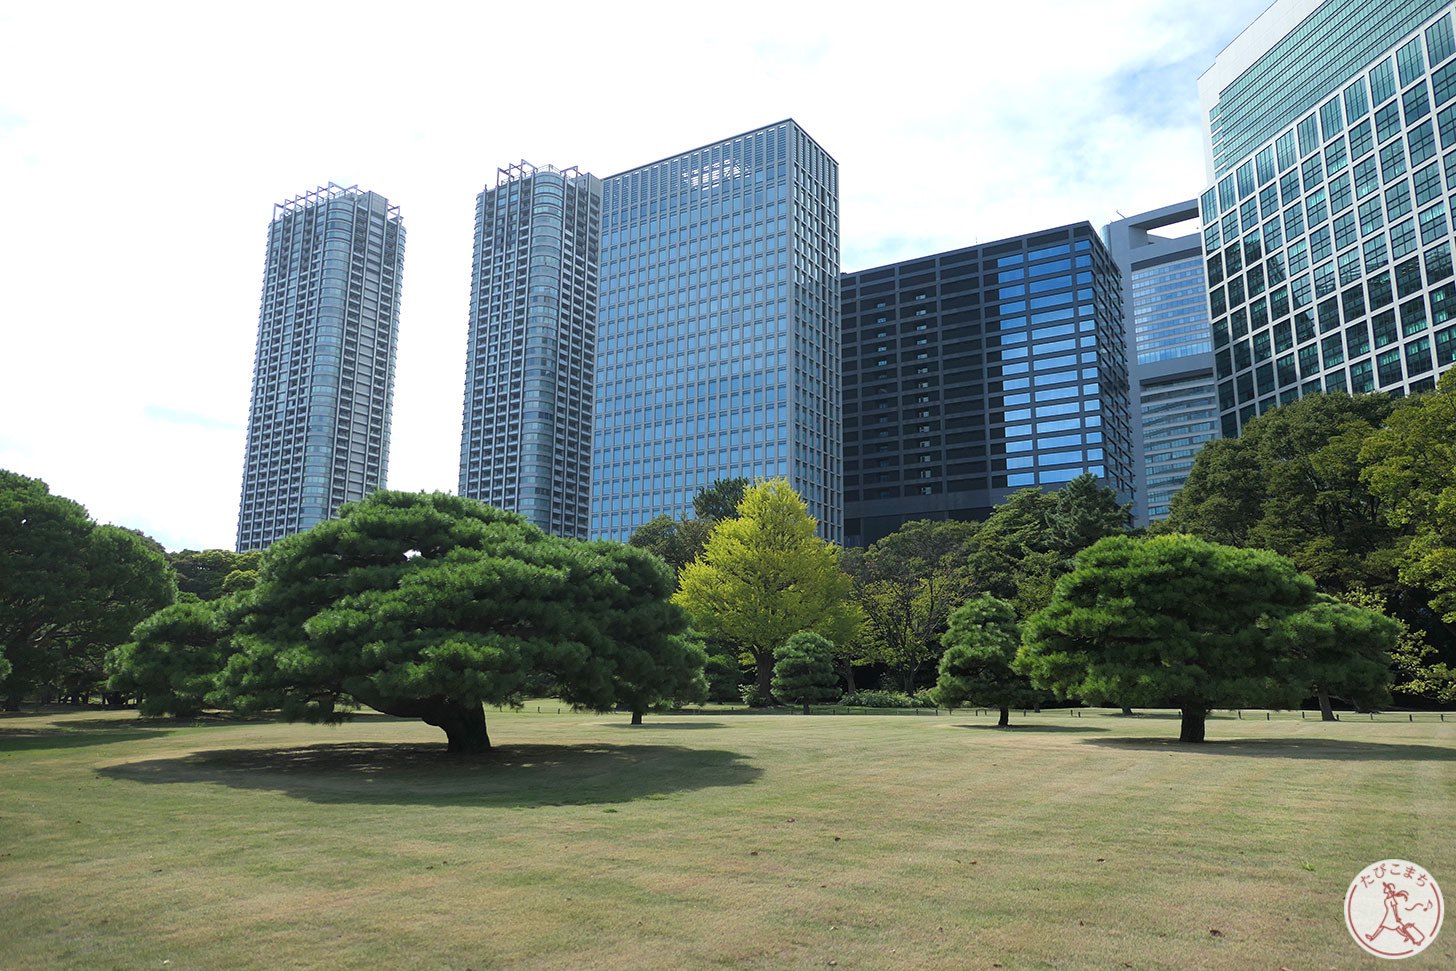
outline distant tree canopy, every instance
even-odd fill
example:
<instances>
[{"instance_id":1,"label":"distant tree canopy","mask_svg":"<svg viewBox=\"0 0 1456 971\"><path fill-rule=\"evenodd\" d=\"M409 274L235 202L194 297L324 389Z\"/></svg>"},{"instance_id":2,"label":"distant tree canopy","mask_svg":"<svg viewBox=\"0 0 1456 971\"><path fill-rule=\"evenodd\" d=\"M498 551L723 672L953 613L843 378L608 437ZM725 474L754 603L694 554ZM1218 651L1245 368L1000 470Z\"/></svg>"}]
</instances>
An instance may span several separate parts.
<instances>
[{"instance_id":1,"label":"distant tree canopy","mask_svg":"<svg viewBox=\"0 0 1456 971\"><path fill-rule=\"evenodd\" d=\"M1241 438L1210 442L1199 452L1184 488L1175 496L1164 531L1185 531L1213 541L1269 549L1288 557L1326 593L1342 597L1357 590L1378 597L1381 608L1405 625L1408 636L1396 653L1402 672L1399 691L1438 696L1456 658L1456 612L1447 615L1442 588L1456 590L1456 556L1443 566L1441 550L1453 550L1453 515L1441 512L1441 495L1456 496L1451 420L1456 413L1456 378L1446 375L1436 390L1396 401L1384 394L1352 396L1341 393L1311 395L1274 409L1248 423ZM1424 645L1416 652L1408 649L1413 636Z\"/></svg>"},{"instance_id":2,"label":"distant tree canopy","mask_svg":"<svg viewBox=\"0 0 1456 971\"><path fill-rule=\"evenodd\" d=\"M701 554L712 528L718 521L734 518L738 515L737 508L748 485L748 480L741 478L718 479L700 491L693 499L694 518L675 519L665 514L657 516L637 529L628 540L629 544L649 551L660 557L677 573Z\"/></svg>"},{"instance_id":3,"label":"distant tree canopy","mask_svg":"<svg viewBox=\"0 0 1456 971\"><path fill-rule=\"evenodd\" d=\"M243 596L235 623L234 646L211 700L244 712L277 707L291 720L338 721L357 703L397 716L418 718L445 731L452 752L481 751L490 747L482 705L517 703L530 677L550 674L564 702L600 711L625 703L639 711L652 699L701 690L702 651L686 635L686 617L669 601L672 578L656 558L622 544L577 542L548 536L516 515L459 497L382 491L342 508L339 518L278 541L263 555L257 586Z\"/></svg>"},{"instance_id":4,"label":"distant tree canopy","mask_svg":"<svg viewBox=\"0 0 1456 971\"><path fill-rule=\"evenodd\" d=\"M884 664L901 675L905 691L913 693L918 672L927 665L933 666L941 651L939 640L952 610L965 599L971 588L971 576L965 565L980 526L975 522L922 520L909 522L864 550L846 550L844 567L852 578L854 594L865 619L859 638L858 658Z\"/></svg>"},{"instance_id":5,"label":"distant tree canopy","mask_svg":"<svg viewBox=\"0 0 1456 971\"><path fill-rule=\"evenodd\" d=\"M1174 496L1165 531L1189 533L1213 542L1271 550L1289 558L1325 590L1332 593L1358 584L1388 592L1397 571L1398 532L1387 522L1386 505L1362 482L1360 453L1364 442L1389 419L1394 403L1384 394L1353 396L1337 393L1308 396L1270 411L1248 423L1240 438L1210 441L1199 451L1184 487Z\"/></svg>"},{"instance_id":6,"label":"distant tree canopy","mask_svg":"<svg viewBox=\"0 0 1456 971\"><path fill-rule=\"evenodd\" d=\"M167 554L168 561L176 573L179 593L192 595L203 601L214 601L229 593L245 589L256 581L256 573L262 554L261 550L241 553L221 549L187 550Z\"/></svg>"},{"instance_id":7,"label":"distant tree canopy","mask_svg":"<svg viewBox=\"0 0 1456 971\"><path fill-rule=\"evenodd\" d=\"M675 601L691 614L694 628L704 635L731 645L755 666L761 696L771 697L775 651L793 634L806 630L820 634L836 644L849 643L862 619L852 600L850 579L840 570L837 548L816 536L816 525L804 502L784 479L772 479L748 488L739 506L737 518L718 520L701 555L682 570Z\"/></svg>"},{"instance_id":8,"label":"distant tree canopy","mask_svg":"<svg viewBox=\"0 0 1456 971\"><path fill-rule=\"evenodd\" d=\"M1447 625L1456 625L1456 368L1444 373L1435 391L1407 399L1395 408L1383 429L1367 437L1360 452L1361 481L1382 504L1390 521L1411 537L1398 562L1399 578L1406 584L1432 591L1431 604Z\"/></svg>"},{"instance_id":9,"label":"distant tree canopy","mask_svg":"<svg viewBox=\"0 0 1456 971\"><path fill-rule=\"evenodd\" d=\"M0 682L0 698L13 707L34 691L80 697L94 690L102 679L105 651L127 639L133 626L144 617L173 601L177 593L173 574L154 541L126 528L96 525L80 505L51 493L44 482L0 469L0 649L11 668Z\"/></svg>"}]
</instances>

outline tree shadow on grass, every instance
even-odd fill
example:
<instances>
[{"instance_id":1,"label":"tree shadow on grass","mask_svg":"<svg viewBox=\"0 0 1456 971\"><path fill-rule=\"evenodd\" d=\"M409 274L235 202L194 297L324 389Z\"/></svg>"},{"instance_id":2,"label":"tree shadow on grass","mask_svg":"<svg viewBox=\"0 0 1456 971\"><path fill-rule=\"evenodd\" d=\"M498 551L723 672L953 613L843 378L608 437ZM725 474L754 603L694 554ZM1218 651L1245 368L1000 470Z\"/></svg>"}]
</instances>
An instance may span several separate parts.
<instances>
[{"instance_id":1,"label":"tree shadow on grass","mask_svg":"<svg viewBox=\"0 0 1456 971\"><path fill-rule=\"evenodd\" d=\"M1198 755L1338 761L1456 761L1456 749L1435 745L1369 742L1352 740L1305 738L1274 738L1211 739L1201 743L1183 743L1174 738L1120 738L1086 739L1084 743L1122 750L1127 750Z\"/></svg>"},{"instance_id":2,"label":"tree shadow on grass","mask_svg":"<svg viewBox=\"0 0 1456 971\"><path fill-rule=\"evenodd\" d=\"M642 724L633 725L626 721L612 722L601 726L613 729L630 729L636 731L648 731L657 729L680 730L703 729L713 729L726 727L720 722L694 722L655 720L649 717Z\"/></svg>"},{"instance_id":3,"label":"tree shadow on grass","mask_svg":"<svg viewBox=\"0 0 1456 971\"><path fill-rule=\"evenodd\" d=\"M97 773L111 779L150 783L206 783L277 792L316 803L340 804L461 805L535 808L549 806L615 803L712 787L746 785L762 774L735 752L664 745L622 745L603 743L572 745L509 745L478 755L450 755L442 744L339 743L276 749L236 749L197 752L183 757L130 762L101 768Z\"/></svg>"},{"instance_id":4,"label":"tree shadow on grass","mask_svg":"<svg viewBox=\"0 0 1456 971\"><path fill-rule=\"evenodd\" d=\"M1072 725L1020 724L1014 721L1009 725L1005 727L993 724L958 724L951 727L1001 732L1013 734L1018 733L1081 733L1104 732L1109 730L1105 728L1094 726Z\"/></svg>"},{"instance_id":5,"label":"tree shadow on grass","mask_svg":"<svg viewBox=\"0 0 1456 971\"><path fill-rule=\"evenodd\" d=\"M133 727L128 729L80 730L48 729L0 729L0 754L57 749L67 749L159 738L173 733L176 726L161 726L138 729L133 721Z\"/></svg>"}]
</instances>

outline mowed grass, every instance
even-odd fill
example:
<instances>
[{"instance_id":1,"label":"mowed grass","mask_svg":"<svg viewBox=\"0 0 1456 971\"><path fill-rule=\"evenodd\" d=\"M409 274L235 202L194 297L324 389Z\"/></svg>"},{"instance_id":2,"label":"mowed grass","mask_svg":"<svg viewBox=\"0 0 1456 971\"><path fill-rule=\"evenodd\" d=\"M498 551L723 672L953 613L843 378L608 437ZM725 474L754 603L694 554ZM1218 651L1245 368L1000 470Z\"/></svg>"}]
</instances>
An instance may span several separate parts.
<instances>
[{"instance_id":1,"label":"mowed grass","mask_svg":"<svg viewBox=\"0 0 1456 971\"><path fill-rule=\"evenodd\" d=\"M993 728L994 716L653 716L635 730L620 716L490 713L495 752L484 758L448 758L441 733L420 723L370 716L338 728L258 722L186 726L102 712L0 718L0 965L11 968L494 968L1339 968L1384 966L1356 949L1343 925L1341 903L1349 881L1363 865L1389 856L1415 860L1456 891L1456 723L1216 719L1203 746L1176 745L1176 719L1062 711L1014 718L1011 730ZM1406 967L1456 967L1456 927Z\"/></svg>"}]
</instances>

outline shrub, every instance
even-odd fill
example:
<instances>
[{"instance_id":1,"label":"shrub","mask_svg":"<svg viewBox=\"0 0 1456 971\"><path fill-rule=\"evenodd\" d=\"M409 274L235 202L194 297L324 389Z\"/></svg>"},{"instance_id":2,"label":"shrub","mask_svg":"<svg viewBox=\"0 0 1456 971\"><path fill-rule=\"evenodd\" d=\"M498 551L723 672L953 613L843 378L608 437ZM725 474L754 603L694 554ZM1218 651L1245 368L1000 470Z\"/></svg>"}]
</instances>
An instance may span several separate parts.
<instances>
[{"instance_id":1,"label":"shrub","mask_svg":"<svg viewBox=\"0 0 1456 971\"><path fill-rule=\"evenodd\" d=\"M936 705L929 697L927 691L921 691L912 696L899 691L881 690L863 690L842 696L839 704L854 707L881 708L914 708L921 707L932 708Z\"/></svg>"}]
</instances>

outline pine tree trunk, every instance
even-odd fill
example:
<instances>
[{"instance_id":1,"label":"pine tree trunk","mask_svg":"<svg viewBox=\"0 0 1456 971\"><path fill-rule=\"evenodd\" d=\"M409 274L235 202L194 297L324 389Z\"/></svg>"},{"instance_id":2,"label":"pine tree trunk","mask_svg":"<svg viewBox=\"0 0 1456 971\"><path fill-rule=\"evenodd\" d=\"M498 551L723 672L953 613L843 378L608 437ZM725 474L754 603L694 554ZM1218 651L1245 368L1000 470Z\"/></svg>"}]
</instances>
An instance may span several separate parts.
<instances>
[{"instance_id":1,"label":"pine tree trunk","mask_svg":"<svg viewBox=\"0 0 1456 971\"><path fill-rule=\"evenodd\" d=\"M806 701L802 706L802 712L805 716L810 714L810 706Z\"/></svg>"},{"instance_id":2,"label":"pine tree trunk","mask_svg":"<svg viewBox=\"0 0 1456 971\"><path fill-rule=\"evenodd\" d=\"M639 710L632 710L630 725L643 725L643 712Z\"/></svg>"},{"instance_id":3,"label":"pine tree trunk","mask_svg":"<svg viewBox=\"0 0 1456 971\"><path fill-rule=\"evenodd\" d=\"M1323 686L1317 687L1317 695L1321 710L1321 717L1322 721L1335 721L1331 703L1327 690Z\"/></svg>"},{"instance_id":4,"label":"pine tree trunk","mask_svg":"<svg viewBox=\"0 0 1456 971\"><path fill-rule=\"evenodd\" d=\"M1003 705L1000 708L998 727L1009 727L1009 706Z\"/></svg>"},{"instance_id":5,"label":"pine tree trunk","mask_svg":"<svg viewBox=\"0 0 1456 971\"><path fill-rule=\"evenodd\" d=\"M397 717L417 718L446 732L449 753L477 753L489 751L491 747L487 732L483 704L479 701L470 702L454 700L442 695L421 699L358 698L363 702L383 713Z\"/></svg>"},{"instance_id":6,"label":"pine tree trunk","mask_svg":"<svg viewBox=\"0 0 1456 971\"><path fill-rule=\"evenodd\" d=\"M853 694L857 691L854 676L854 668L852 662L846 661L840 665L840 673L845 679L847 687L846 693Z\"/></svg>"},{"instance_id":7,"label":"pine tree trunk","mask_svg":"<svg viewBox=\"0 0 1456 971\"><path fill-rule=\"evenodd\" d=\"M1130 707L1126 706L1121 706L1121 715L1126 716L1132 716L1134 713Z\"/></svg>"},{"instance_id":8,"label":"pine tree trunk","mask_svg":"<svg viewBox=\"0 0 1456 971\"><path fill-rule=\"evenodd\" d=\"M1207 710L1201 707L1185 707L1181 708L1180 742L1191 743L1201 743L1205 741L1206 720Z\"/></svg>"}]
</instances>

